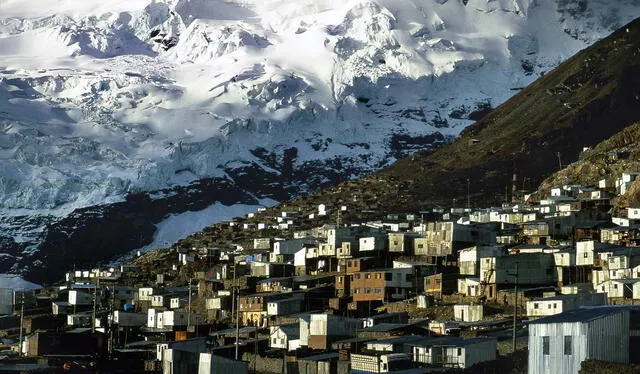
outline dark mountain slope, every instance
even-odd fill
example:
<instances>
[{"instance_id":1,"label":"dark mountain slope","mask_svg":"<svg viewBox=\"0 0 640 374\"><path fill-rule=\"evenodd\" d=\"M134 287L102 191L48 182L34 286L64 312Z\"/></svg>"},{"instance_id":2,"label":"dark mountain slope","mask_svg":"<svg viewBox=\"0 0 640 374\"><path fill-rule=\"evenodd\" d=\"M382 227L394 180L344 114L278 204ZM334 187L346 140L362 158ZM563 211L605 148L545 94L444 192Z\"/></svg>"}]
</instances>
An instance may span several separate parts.
<instances>
[{"instance_id":1,"label":"dark mountain slope","mask_svg":"<svg viewBox=\"0 0 640 374\"><path fill-rule=\"evenodd\" d=\"M386 212L414 211L435 206L466 206L468 190L471 206L494 205L513 198L512 177L515 172L517 190L533 191L547 177L577 159L584 146L592 146L613 135L640 119L640 19L636 19L604 39L577 54L523 90L476 123L464 130L458 139L437 149L412 155L377 173L283 204L288 209L295 208L312 212L316 203L349 204L361 209L374 210L368 217L380 216Z\"/></svg>"},{"instance_id":2,"label":"dark mountain slope","mask_svg":"<svg viewBox=\"0 0 640 374\"><path fill-rule=\"evenodd\" d=\"M450 202L452 198L466 198L468 177L472 201L489 205L504 200L506 186L510 191L512 173L517 173L518 188L524 186L535 187L546 177L560 168L559 162L565 165L576 160L583 147L594 145L640 119L640 19L637 19L605 39L582 51L516 95L480 121L466 129L456 141L427 155L417 155L402 160L382 171L379 175L401 180L409 180L407 202L414 208L437 202ZM391 209L403 208L390 200Z\"/></svg>"}]
</instances>

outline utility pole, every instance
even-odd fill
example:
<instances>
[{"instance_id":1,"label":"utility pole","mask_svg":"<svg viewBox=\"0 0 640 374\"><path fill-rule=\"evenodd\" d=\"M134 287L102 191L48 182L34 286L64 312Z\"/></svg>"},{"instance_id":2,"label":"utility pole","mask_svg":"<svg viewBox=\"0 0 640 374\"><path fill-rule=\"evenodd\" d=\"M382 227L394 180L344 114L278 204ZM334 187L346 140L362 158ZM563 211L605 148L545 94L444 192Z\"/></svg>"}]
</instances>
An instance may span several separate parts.
<instances>
[{"instance_id":1,"label":"utility pole","mask_svg":"<svg viewBox=\"0 0 640 374\"><path fill-rule=\"evenodd\" d=\"M559 170L562 170L561 154L560 152L556 152L558 153L556 154L558 159L559 165Z\"/></svg>"},{"instance_id":2,"label":"utility pole","mask_svg":"<svg viewBox=\"0 0 640 374\"><path fill-rule=\"evenodd\" d=\"M512 203L516 203L517 201L517 189L516 185L517 181L517 174L515 171L515 165L514 166L514 172L512 176ZM515 160L514 163L515 164Z\"/></svg>"},{"instance_id":3,"label":"utility pole","mask_svg":"<svg viewBox=\"0 0 640 374\"><path fill-rule=\"evenodd\" d=\"M235 354L235 361L239 360L239 293L236 287L236 263L234 258L234 268L232 288L232 305L235 299L236 306L235 308L236 318L236 325ZM233 314L232 317L233 319Z\"/></svg>"},{"instance_id":4,"label":"utility pole","mask_svg":"<svg viewBox=\"0 0 640 374\"><path fill-rule=\"evenodd\" d=\"M190 330L191 326L191 315L191 308L192 294L191 296L192 290L192 278L189 279L188 294L188 301L187 320L187 334Z\"/></svg>"},{"instance_id":5,"label":"utility pole","mask_svg":"<svg viewBox=\"0 0 640 374\"><path fill-rule=\"evenodd\" d=\"M283 347L283 359L282 370L282 374L286 374L287 372L287 360L286 362L287 354L287 347Z\"/></svg>"},{"instance_id":6,"label":"utility pole","mask_svg":"<svg viewBox=\"0 0 640 374\"><path fill-rule=\"evenodd\" d=\"M231 298L232 296L231 302L232 300L231 313L231 322L233 322L233 320L235 313L235 288L234 290L235 284L236 271L235 266L235 262L234 260L233 269L233 277L231 289L232 293Z\"/></svg>"},{"instance_id":7,"label":"utility pole","mask_svg":"<svg viewBox=\"0 0 640 374\"><path fill-rule=\"evenodd\" d=\"M518 299L517 290L517 279L518 265L516 262L516 268L514 288L514 307L513 322L512 341L513 351L515 354L516 348L516 335L517 313L517 303Z\"/></svg>"},{"instance_id":8,"label":"utility pole","mask_svg":"<svg viewBox=\"0 0 640 374\"><path fill-rule=\"evenodd\" d=\"M113 329L114 331L114 312L115 306L114 308L115 299L116 287L114 283L113 287L113 291L111 295L110 312L110 318L108 322L109 326L109 339L108 344L109 358L112 358L113 354L114 338Z\"/></svg>"},{"instance_id":9,"label":"utility pole","mask_svg":"<svg viewBox=\"0 0 640 374\"><path fill-rule=\"evenodd\" d=\"M92 333L96 334L95 333L95 329L96 309L97 289L97 287L94 287L93 298L92 316L91 325ZM99 278L98 280L98 285L99 283Z\"/></svg>"},{"instance_id":10,"label":"utility pole","mask_svg":"<svg viewBox=\"0 0 640 374\"><path fill-rule=\"evenodd\" d=\"M236 362L239 358L239 292L237 292L237 298L238 298L236 302L237 303L236 312L236 336L235 355Z\"/></svg>"},{"instance_id":11,"label":"utility pole","mask_svg":"<svg viewBox=\"0 0 640 374\"><path fill-rule=\"evenodd\" d=\"M470 179L468 178L466 179L467 183L467 208L469 211L471 207L470 204Z\"/></svg>"},{"instance_id":12,"label":"utility pole","mask_svg":"<svg viewBox=\"0 0 640 374\"><path fill-rule=\"evenodd\" d=\"M24 295L25 297L24 290L23 291L21 295L21 307L20 322L19 343L20 354L18 355L22 356L23 336L23 332L24 312Z\"/></svg>"},{"instance_id":13,"label":"utility pole","mask_svg":"<svg viewBox=\"0 0 640 374\"><path fill-rule=\"evenodd\" d=\"M253 373L256 374L257 370L256 369L257 364L258 346L258 323L256 323L254 335L254 347L253 366ZM262 322L264 317L260 317L260 322ZM287 343L285 344L288 344L288 340Z\"/></svg>"}]
</instances>

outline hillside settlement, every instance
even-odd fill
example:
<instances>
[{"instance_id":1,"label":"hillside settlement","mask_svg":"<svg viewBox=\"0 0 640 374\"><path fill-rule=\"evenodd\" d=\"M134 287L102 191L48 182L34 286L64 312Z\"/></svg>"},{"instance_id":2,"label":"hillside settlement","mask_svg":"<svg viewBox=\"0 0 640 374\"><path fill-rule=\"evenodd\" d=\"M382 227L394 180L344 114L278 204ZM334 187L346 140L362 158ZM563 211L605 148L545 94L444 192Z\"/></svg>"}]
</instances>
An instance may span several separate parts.
<instances>
[{"instance_id":1,"label":"hillside settlement","mask_svg":"<svg viewBox=\"0 0 640 374\"><path fill-rule=\"evenodd\" d=\"M64 282L38 290L0 289L1 372L52 372L68 371L150 373L301 373L309 374L470 372L577 373L588 362L597 361L633 365L640 361L640 309L633 306L640 301L640 206L627 208L625 213L613 214L611 199L625 193L640 173L623 173L609 186L604 179L596 186L564 185L551 189L550 196L535 202L516 193L502 207L471 208L470 198L461 206L404 213L385 213L385 220L355 222L346 218L352 206L319 204L313 212L280 211L275 215L262 208L248 217L219 223L235 233L245 231L253 233L237 243L232 236L224 246L182 244L156 253L141 254L124 264L90 269L69 269ZM298 223L322 219L333 221L305 229Z\"/></svg>"}]
</instances>

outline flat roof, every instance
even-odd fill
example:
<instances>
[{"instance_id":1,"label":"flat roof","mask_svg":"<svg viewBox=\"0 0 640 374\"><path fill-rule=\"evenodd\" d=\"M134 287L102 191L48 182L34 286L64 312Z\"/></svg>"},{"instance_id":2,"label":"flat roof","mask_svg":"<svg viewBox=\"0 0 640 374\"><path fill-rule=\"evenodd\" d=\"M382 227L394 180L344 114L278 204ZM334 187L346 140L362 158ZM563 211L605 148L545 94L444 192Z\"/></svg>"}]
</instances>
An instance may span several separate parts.
<instances>
[{"instance_id":1,"label":"flat roof","mask_svg":"<svg viewBox=\"0 0 640 374\"><path fill-rule=\"evenodd\" d=\"M333 344L338 344L357 343L367 343L377 339L369 338L348 338L350 339L346 339L333 342Z\"/></svg>"},{"instance_id":2,"label":"flat roof","mask_svg":"<svg viewBox=\"0 0 640 374\"><path fill-rule=\"evenodd\" d=\"M272 327L276 327L283 332L288 335L297 335L299 338L299 332L300 332L299 328L299 324L295 323L291 323L293 324L283 324L274 326Z\"/></svg>"},{"instance_id":3,"label":"flat roof","mask_svg":"<svg viewBox=\"0 0 640 374\"><path fill-rule=\"evenodd\" d=\"M302 357L297 359L299 361L322 361L331 359L335 359L339 358L339 354L336 352L332 352L328 353L325 353L306 357Z\"/></svg>"},{"instance_id":4,"label":"flat roof","mask_svg":"<svg viewBox=\"0 0 640 374\"><path fill-rule=\"evenodd\" d=\"M414 343L421 340L433 339L427 336L415 336L403 336L385 339L380 339L366 343L369 344L407 344Z\"/></svg>"},{"instance_id":5,"label":"flat roof","mask_svg":"<svg viewBox=\"0 0 640 374\"><path fill-rule=\"evenodd\" d=\"M550 297L542 298L537 298L529 301L537 302L542 301L548 301L565 300L582 297L582 295L588 294L592 294L590 293L577 293L575 294L561 294Z\"/></svg>"},{"instance_id":6,"label":"flat roof","mask_svg":"<svg viewBox=\"0 0 640 374\"><path fill-rule=\"evenodd\" d=\"M398 323L381 323L360 330L358 331L365 332L386 332L400 329L408 327L413 325L404 324Z\"/></svg>"},{"instance_id":7,"label":"flat roof","mask_svg":"<svg viewBox=\"0 0 640 374\"><path fill-rule=\"evenodd\" d=\"M236 328L231 328L227 329L221 330L211 332L210 335L220 335L235 334L236 332ZM255 332L257 328L258 330L261 328L251 327L242 327L238 329L238 333L241 334L246 334Z\"/></svg>"},{"instance_id":8,"label":"flat roof","mask_svg":"<svg viewBox=\"0 0 640 374\"><path fill-rule=\"evenodd\" d=\"M580 308L552 316L546 317L530 322L530 324L561 323L587 322L591 321L628 310L640 310L640 306L615 306L607 305L609 306L587 307L580 307Z\"/></svg>"},{"instance_id":9,"label":"flat roof","mask_svg":"<svg viewBox=\"0 0 640 374\"><path fill-rule=\"evenodd\" d=\"M28 363L3 363L0 369L4 372L14 372L18 373L33 372L50 372L56 369L55 367L46 364Z\"/></svg>"}]
</instances>

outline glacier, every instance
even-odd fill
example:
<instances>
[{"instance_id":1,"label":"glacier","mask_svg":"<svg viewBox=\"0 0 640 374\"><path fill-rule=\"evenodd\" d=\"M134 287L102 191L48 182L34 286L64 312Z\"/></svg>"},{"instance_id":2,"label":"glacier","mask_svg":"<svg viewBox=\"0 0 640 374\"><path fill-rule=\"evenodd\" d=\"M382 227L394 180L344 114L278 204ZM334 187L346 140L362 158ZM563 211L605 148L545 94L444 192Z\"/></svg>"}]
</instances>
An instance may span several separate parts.
<instances>
[{"instance_id":1,"label":"glacier","mask_svg":"<svg viewBox=\"0 0 640 374\"><path fill-rule=\"evenodd\" d=\"M448 141L479 117L580 50L640 15L639 0L295 0L47 0L4 0L0 4L0 247L22 263L8 267L11 272L24 272L52 224L71 216L80 209L126 202L129 195L166 193L211 178L225 181L247 191L247 197L215 208L187 207L154 220L158 232L139 247L148 248L170 242L234 213L303 193L374 171L413 151ZM195 210L202 212L194 226L187 217Z\"/></svg>"}]
</instances>

